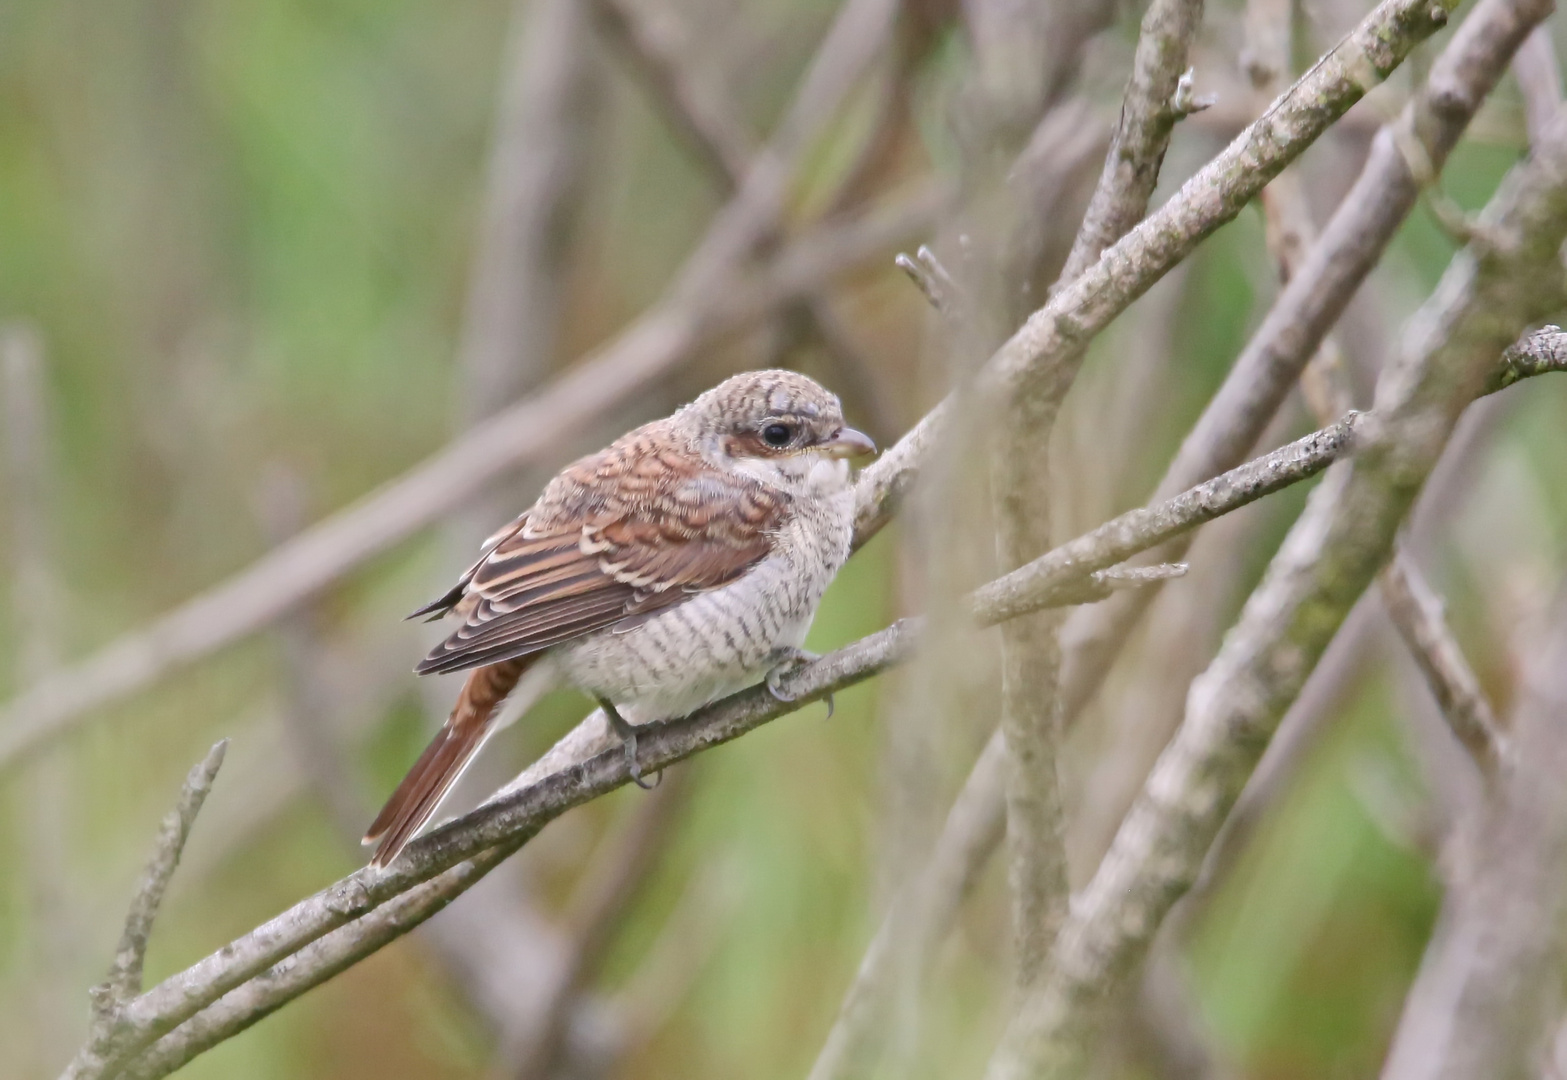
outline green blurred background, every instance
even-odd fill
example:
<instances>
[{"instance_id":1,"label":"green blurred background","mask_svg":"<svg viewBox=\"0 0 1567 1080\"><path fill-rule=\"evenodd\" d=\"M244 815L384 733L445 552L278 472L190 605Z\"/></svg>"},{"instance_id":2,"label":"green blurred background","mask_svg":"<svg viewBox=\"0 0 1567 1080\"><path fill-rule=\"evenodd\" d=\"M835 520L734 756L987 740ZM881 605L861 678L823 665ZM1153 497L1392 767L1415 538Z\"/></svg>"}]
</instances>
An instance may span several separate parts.
<instances>
[{"instance_id":1,"label":"green blurred background","mask_svg":"<svg viewBox=\"0 0 1567 1080\"><path fill-rule=\"evenodd\" d=\"M0 689L14 694L51 663L81 655L247 564L279 538L267 501L280 476L298 504L292 528L330 513L437 450L458 428L457 350L505 45L525 5L285 0L8 0L0 6L0 319L41 343L51 596L0 610ZM634 1078L800 1078L809 1068L897 878L886 707L898 701L879 681L842 695L831 723L814 707L683 766L649 869L617 919L585 995L641 1019L609 1074ZM85 1033L88 987L102 978L141 862L185 772L219 736L234 741L154 939L148 978L169 974L355 867L360 858L321 799L305 789L285 714L300 707L284 636L270 630L100 715L0 784L0 1075L18 1080L56 1075ZM1183 917L1179 956L1187 1017L1229 1076L1268 1079L1374 1076L1441 896L1422 829L1431 783L1404 721L1413 703L1399 657L1377 647L1342 661L1327 717L1221 879ZM1427 556L1465 646L1500 707L1510 699L1517 639L1556 587L1567 520L1567 382L1544 379L1503 394ZM1259 216L1250 209L1102 339L1072 400L1062 439L1084 438L1127 402L1126 365L1151 349L1158 393L1114 475L1080 473L1066 521L1081 527L1143 499L1274 292ZM194 1063L182 1075L238 1080L495 1076L498 1033L431 940L415 933ZM599 55L600 106L565 286L559 365L603 341L658 296L722 199L611 56ZM348 749L350 797L371 806L412 759L455 686L420 686L408 671L429 637L400 616L445 587L465 556L433 530L377 559L313 605L304 630L322 651L323 714ZM661 6L689 60L759 135L772 123L835 9L825 0L673 0ZM939 956L908 1076L974 1076L1004 1017L1008 931L1004 876L994 864ZM841 298L893 417L906 426L932 396L917 387L927 319L919 295L889 268L848 282ZM519 860L516 901L567 927L585 870L649 797L625 790L554 823ZM1344 342L1365 381L1454 248L1419 210L1351 315ZM1068 787L1084 807L1120 734L1179 708L1188 675L1149 682L1149 632L1125 659L1071 742ZM1203 663L1300 505L1296 490L1250 510L1222 575L1173 585L1160 605L1200 609L1184 670ZM915 110L881 186L953 166L945 126L966 57L960 33L946 26L915 76ZM821 650L876 629L900 611L898 537L888 534L855 557L827 598L810 643ZM687 398L726 371L780 359L820 374L821 359L755 335L712 349L548 464L554 466ZM1481 205L1524 145L1517 92L1504 86L1446 172L1446 190L1467 207ZM1353 174L1372 125L1408 91L1400 79L1304 162L1320 213ZM542 751L586 711L586 701L560 693L495 744L485 777L496 782ZM953 719L928 799L943 807L992 723L981 707ZM1197 71L1233 90L1234 4L1213 4ZM795 185L802 216L860 133L837 124ZM1228 134L1219 120L1182 129L1167 165L1168 191ZM1112 107L1139 14L1129 8L1096 47ZM1182 1075L1129 1031L1117 1076ZM16 562L11 492L0 505L0 569ZM1313 43L1331 40L1341 3L1308 29ZM1074 844L1081 864L1098 843L1091 820ZM1279 438L1309 427L1298 404Z\"/></svg>"}]
</instances>

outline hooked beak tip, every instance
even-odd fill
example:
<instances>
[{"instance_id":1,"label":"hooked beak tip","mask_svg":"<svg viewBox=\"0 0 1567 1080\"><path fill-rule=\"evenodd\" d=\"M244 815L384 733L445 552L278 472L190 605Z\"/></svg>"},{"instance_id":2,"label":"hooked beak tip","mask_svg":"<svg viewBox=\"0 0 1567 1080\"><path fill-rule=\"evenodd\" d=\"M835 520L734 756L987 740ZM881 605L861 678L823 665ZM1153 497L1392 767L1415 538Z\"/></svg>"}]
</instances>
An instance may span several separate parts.
<instances>
[{"instance_id":1,"label":"hooked beak tip","mask_svg":"<svg viewBox=\"0 0 1567 1080\"><path fill-rule=\"evenodd\" d=\"M843 427L823 446L831 456L838 458L850 458L875 454L878 450L873 440L864 433L852 428Z\"/></svg>"}]
</instances>

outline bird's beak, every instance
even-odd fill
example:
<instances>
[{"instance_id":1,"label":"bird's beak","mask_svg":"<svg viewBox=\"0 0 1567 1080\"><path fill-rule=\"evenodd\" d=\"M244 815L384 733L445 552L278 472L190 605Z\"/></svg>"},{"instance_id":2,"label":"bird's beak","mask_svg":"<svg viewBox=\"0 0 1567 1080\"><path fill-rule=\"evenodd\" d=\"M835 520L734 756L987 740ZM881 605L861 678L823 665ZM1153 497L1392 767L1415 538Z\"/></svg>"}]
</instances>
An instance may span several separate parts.
<instances>
[{"instance_id":1,"label":"bird's beak","mask_svg":"<svg viewBox=\"0 0 1567 1080\"><path fill-rule=\"evenodd\" d=\"M820 448L829 456L836 458L849 458L875 454L877 450L872 438L854 428L842 427L831 438L820 444Z\"/></svg>"}]
</instances>

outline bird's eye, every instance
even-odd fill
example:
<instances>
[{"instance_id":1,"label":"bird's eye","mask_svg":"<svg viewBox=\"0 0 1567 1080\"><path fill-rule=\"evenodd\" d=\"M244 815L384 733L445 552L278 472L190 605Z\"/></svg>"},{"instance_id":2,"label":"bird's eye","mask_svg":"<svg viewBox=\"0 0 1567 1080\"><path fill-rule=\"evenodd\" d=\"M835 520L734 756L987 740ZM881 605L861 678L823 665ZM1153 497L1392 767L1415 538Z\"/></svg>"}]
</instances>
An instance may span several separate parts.
<instances>
[{"instance_id":1,"label":"bird's eye","mask_svg":"<svg viewBox=\"0 0 1567 1080\"><path fill-rule=\"evenodd\" d=\"M793 430L789 425L781 423L772 423L764 427L761 434L764 441L769 447L780 448L787 446L793 437Z\"/></svg>"}]
</instances>

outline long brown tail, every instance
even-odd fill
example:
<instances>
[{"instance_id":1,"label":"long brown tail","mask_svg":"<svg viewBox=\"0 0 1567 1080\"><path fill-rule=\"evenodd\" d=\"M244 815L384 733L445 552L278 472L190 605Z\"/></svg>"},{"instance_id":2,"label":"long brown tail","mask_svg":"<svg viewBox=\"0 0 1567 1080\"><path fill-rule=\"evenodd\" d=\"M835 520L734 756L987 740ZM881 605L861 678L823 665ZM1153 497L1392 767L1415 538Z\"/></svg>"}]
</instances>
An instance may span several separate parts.
<instances>
[{"instance_id":1,"label":"long brown tail","mask_svg":"<svg viewBox=\"0 0 1567 1080\"><path fill-rule=\"evenodd\" d=\"M475 669L467 678L448 720L411 768L368 829L363 843L380 843L370 865L380 867L390 864L426 823L484 741L494 711L516 685L522 674L540 657L538 653Z\"/></svg>"}]
</instances>

